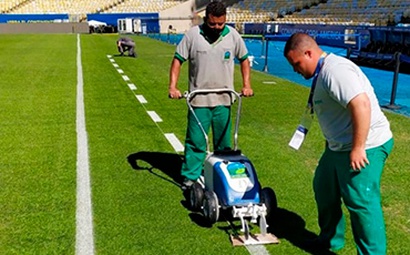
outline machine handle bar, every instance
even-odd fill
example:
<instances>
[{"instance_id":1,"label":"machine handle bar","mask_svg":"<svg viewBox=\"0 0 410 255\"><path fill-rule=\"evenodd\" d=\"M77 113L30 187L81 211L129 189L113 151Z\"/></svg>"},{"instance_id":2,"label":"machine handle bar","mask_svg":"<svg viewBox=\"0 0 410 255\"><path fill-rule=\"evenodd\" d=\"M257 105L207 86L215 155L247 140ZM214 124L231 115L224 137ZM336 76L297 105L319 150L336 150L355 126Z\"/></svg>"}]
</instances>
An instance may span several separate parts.
<instances>
[{"instance_id":1,"label":"machine handle bar","mask_svg":"<svg viewBox=\"0 0 410 255\"><path fill-rule=\"evenodd\" d=\"M201 123L195 113L191 104L191 101L195 95L199 94L220 93L229 93L235 95L238 101L238 105L235 124L234 135L234 151L238 151L238 133L240 118L242 103L242 94L235 91L236 90L230 89L198 89L200 90L195 90L190 92L186 91L182 97L186 98L187 104L189 109L195 118L206 140L207 147L207 151L209 154L210 148L209 143L208 136L203 127Z\"/></svg>"}]
</instances>

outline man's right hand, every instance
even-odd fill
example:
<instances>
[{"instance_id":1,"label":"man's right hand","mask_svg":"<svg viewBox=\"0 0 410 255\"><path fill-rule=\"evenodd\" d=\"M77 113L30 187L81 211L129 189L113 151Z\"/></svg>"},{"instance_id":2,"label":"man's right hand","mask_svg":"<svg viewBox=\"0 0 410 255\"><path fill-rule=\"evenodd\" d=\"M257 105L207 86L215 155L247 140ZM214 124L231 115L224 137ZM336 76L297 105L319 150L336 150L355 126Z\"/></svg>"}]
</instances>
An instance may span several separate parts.
<instances>
[{"instance_id":1,"label":"man's right hand","mask_svg":"<svg viewBox=\"0 0 410 255\"><path fill-rule=\"evenodd\" d=\"M243 87L241 91L241 94L245 97L251 97L255 94L254 93L252 88L247 88Z\"/></svg>"}]
</instances>

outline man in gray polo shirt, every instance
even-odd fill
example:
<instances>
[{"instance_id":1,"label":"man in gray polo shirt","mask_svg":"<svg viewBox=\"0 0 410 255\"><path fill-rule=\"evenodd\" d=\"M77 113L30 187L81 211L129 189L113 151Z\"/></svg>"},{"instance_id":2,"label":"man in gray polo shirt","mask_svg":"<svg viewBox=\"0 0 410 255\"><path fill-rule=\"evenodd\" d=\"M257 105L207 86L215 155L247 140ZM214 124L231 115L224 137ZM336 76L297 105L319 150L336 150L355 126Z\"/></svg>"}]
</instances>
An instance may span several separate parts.
<instances>
[{"instance_id":1,"label":"man in gray polo shirt","mask_svg":"<svg viewBox=\"0 0 410 255\"><path fill-rule=\"evenodd\" d=\"M236 57L240 62L242 78L242 96L252 96L253 92L250 82L250 66L247 49L243 40L237 31L231 27L225 25L226 19L226 8L223 3L215 1L207 4L204 24L191 28L185 35L178 45L170 68L169 97L174 99L181 98L181 93L177 87L177 83L182 63L189 61L189 91L200 89L234 89L234 58ZM212 125L214 150L225 150L231 147L231 137L230 130L231 124L230 115L231 97L226 94L209 93L205 95L199 93L191 102L193 108L205 131L208 132ZM202 165L206 155L206 142L204 136L193 115L189 111L185 147L185 159L182 166L181 174L184 179L181 189L187 189L200 177L202 170Z\"/></svg>"}]
</instances>

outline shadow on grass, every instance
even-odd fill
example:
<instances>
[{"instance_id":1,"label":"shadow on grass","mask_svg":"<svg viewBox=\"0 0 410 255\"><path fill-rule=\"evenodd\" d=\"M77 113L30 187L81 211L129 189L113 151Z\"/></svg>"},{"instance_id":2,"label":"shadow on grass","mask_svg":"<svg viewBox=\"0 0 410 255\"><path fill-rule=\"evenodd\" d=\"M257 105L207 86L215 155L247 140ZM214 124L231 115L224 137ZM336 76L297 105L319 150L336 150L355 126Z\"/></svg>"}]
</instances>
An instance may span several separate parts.
<instances>
[{"instance_id":1,"label":"shadow on grass","mask_svg":"<svg viewBox=\"0 0 410 255\"><path fill-rule=\"evenodd\" d=\"M332 255L337 254L330 251L306 247L306 240L315 238L318 236L305 228L305 222L302 217L295 213L282 208L277 208L273 219L268 222L269 227L268 232L273 234L280 239L285 239L297 247L310 254L317 255ZM183 160L183 156L177 154L157 152L150 152L143 151L128 155L127 159L129 163L134 170L147 170L152 174L179 187L182 181L180 171ZM229 226L217 228L227 233L228 237L232 234L237 234L240 230L241 224L239 219L233 219L229 210L220 211L219 221L229 222ZM212 228L212 224L209 224L201 212L190 211L189 217L192 221L199 226L205 228ZM188 192L183 192L185 201L181 201L181 205L190 210L189 201L189 196ZM154 169L158 169L168 176L168 178L153 171ZM252 230L253 227L251 223L249 226Z\"/></svg>"},{"instance_id":2,"label":"shadow on grass","mask_svg":"<svg viewBox=\"0 0 410 255\"><path fill-rule=\"evenodd\" d=\"M183 179L180 173L184 157L178 154L167 153L157 152L150 152L143 151L128 155L127 159L132 168L136 170L146 170L155 176L173 184L179 188L180 188L183 181ZM192 212L190 216L192 221L196 222L199 226L206 226L205 221L201 220L197 212ZM189 203L189 194L188 190L183 192L184 200L181 201L181 205L187 209L191 211ZM168 176L169 178L155 172L154 173L154 169L159 170Z\"/></svg>"},{"instance_id":3,"label":"shadow on grass","mask_svg":"<svg viewBox=\"0 0 410 255\"><path fill-rule=\"evenodd\" d=\"M318 237L317 235L305 228L305 222L302 217L295 213L282 208L277 208L274 217L268 223L269 227L267 233L271 233L280 239L285 239L295 246L309 254L316 255L335 255L337 254L327 249L321 249L317 247L311 247L307 246L307 240L311 240ZM220 216L217 222L226 222L227 226L218 226L217 228L225 232L229 240L231 235L235 236L244 234L241 231L242 226L240 220L232 217L231 209L229 209L220 212ZM208 223L204 216L199 212L191 212L189 215L192 221L202 228L212 228L212 225ZM256 232L252 230L259 224L249 224L250 232Z\"/></svg>"},{"instance_id":4,"label":"shadow on grass","mask_svg":"<svg viewBox=\"0 0 410 255\"><path fill-rule=\"evenodd\" d=\"M268 223L269 225L268 232L273 234L280 239L285 239L291 243L295 246L303 250L308 253L316 255L333 255L337 253L332 252L327 249L321 249L313 247L309 247L306 245L306 241L319 237L317 235L310 231L305 228L306 224L302 217L299 215L283 208L277 208L275 214L272 219Z\"/></svg>"},{"instance_id":5,"label":"shadow on grass","mask_svg":"<svg viewBox=\"0 0 410 255\"><path fill-rule=\"evenodd\" d=\"M120 55L122 54L111 54L112 57L117 58L117 57L121 58L136 58L137 56L137 55L135 52L136 56L135 57L133 56L129 56L128 53L123 53L125 54Z\"/></svg>"},{"instance_id":6,"label":"shadow on grass","mask_svg":"<svg viewBox=\"0 0 410 255\"><path fill-rule=\"evenodd\" d=\"M157 152L150 152L142 151L128 155L127 159L129 163L134 170L146 170L154 175L179 187L181 187L182 179L180 172L183 160L183 156L176 154ZM190 219L198 225L202 227L212 227L200 213L192 211L189 204L189 191L187 190L183 192L184 200L181 201L181 205L191 212L189 215ZM158 174L153 171L155 169L159 170L171 178L167 178L162 175Z\"/></svg>"},{"instance_id":7,"label":"shadow on grass","mask_svg":"<svg viewBox=\"0 0 410 255\"><path fill-rule=\"evenodd\" d=\"M152 174L173 184L179 187L182 182L182 178L180 174L180 170L182 165L183 160L183 156L177 154L158 152L152 152L142 151L132 154L128 155L127 159L132 168L136 170L148 170ZM154 173L154 169L158 169L169 177L169 178L163 176L155 172Z\"/></svg>"},{"instance_id":8,"label":"shadow on grass","mask_svg":"<svg viewBox=\"0 0 410 255\"><path fill-rule=\"evenodd\" d=\"M199 226L205 228L211 228L213 227L212 224L209 223L202 214L203 213L197 212L191 212L189 215L190 218L192 222L193 222Z\"/></svg>"},{"instance_id":9,"label":"shadow on grass","mask_svg":"<svg viewBox=\"0 0 410 255\"><path fill-rule=\"evenodd\" d=\"M318 237L317 235L305 228L305 222L302 217L295 213L282 208L278 208L274 216L268 223L269 227L267 233L271 233L280 239L285 239L295 246L309 254L316 255L335 255L337 254L327 249L321 249L317 247L307 247L307 240L311 240ZM241 227L241 223L239 219L234 219L228 210L222 213L219 219L220 222L227 222L230 224L226 226L218 226L218 228L226 233L228 237L238 235L244 235L240 231ZM192 220L200 226L208 228L213 226L211 226L205 222L204 217L197 213L196 214L192 213L190 216ZM250 232L254 229L257 224L249 224Z\"/></svg>"}]
</instances>

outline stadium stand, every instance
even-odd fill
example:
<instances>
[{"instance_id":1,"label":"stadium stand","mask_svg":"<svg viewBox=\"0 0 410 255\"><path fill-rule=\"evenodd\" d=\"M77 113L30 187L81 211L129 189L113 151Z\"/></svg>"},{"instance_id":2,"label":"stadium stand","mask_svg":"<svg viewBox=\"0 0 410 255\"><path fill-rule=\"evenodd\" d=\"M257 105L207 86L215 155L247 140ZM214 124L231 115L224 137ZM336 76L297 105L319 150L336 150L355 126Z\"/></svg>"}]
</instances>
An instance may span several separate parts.
<instances>
[{"instance_id":1,"label":"stadium stand","mask_svg":"<svg viewBox=\"0 0 410 255\"><path fill-rule=\"evenodd\" d=\"M27 13L34 14L52 14L57 13L80 14L106 12L112 13L137 12L157 12L177 5L186 1L180 0L112 0L46 0L5 0L0 2L0 8L2 13L27 14Z\"/></svg>"},{"instance_id":2,"label":"stadium stand","mask_svg":"<svg viewBox=\"0 0 410 255\"><path fill-rule=\"evenodd\" d=\"M98 0L94 1L86 0L78 0L74 1L66 0L27 0L25 1L19 1L21 2L10 9L5 13L22 14L52 14L59 13L80 14L84 14L88 12L92 12L93 13L111 5L116 4L121 1L105 0Z\"/></svg>"},{"instance_id":3,"label":"stadium stand","mask_svg":"<svg viewBox=\"0 0 410 255\"><path fill-rule=\"evenodd\" d=\"M19 14L53 14L62 13L80 16L79 20L85 20L87 13L136 13L158 12L165 9L173 7L184 2L183 0L5 0L0 2L0 9L2 13Z\"/></svg>"},{"instance_id":4,"label":"stadium stand","mask_svg":"<svg viewBox=\"0 0 410 255\"><path fill-rule=\"evenodd\" d=\"M12 11L17 8L22 4L28 1L26 0L2 0L4 1L0 1L0 9L1 13L7 13Z\"/></svg>"},{"instance_id":5,"label":"stadium stand","mask_svg":"<svg viewBox=\"0 0 410 255\"><path fill-rule=\"evenodd\" d=\"M406 0L352 0L348 1L342 0L279 0L275 1L263 0L242 0L228 7L228 22L270 22L294 24L325 24L356 25L392 25L400 23L406 18L410 16L410 1Z\"/></svg>"},{"instance_id":6,"label":"stadium stand","mask_svg":"<svg viewBox=\"0 0 410 255\"><path fill-rule=\"evenodd\" d=\"M409 63L410 47L410 14L410 0L223 0L227 5L227 22L232 23L241 32L252 34L262 34L281 33L280 26L285 28L301 24L298 28L309 27L309 32L314 27L322 29L326 25L342 25L346 31L366 30L360 32L367 39L359 42L355 53L358 59L373 62L381 63L386 60L386 66L395 63L395 58L400 52L403 56L400 61ZM193 10L191 0L2 0L0 4L0 11L4 14L40 14L51 16L46 14L64 14L69 17L63 19L57 18L53 20L61 20L76 23L87 20L87 16L106 16L109 21L105 20L108 25L99 31L110 33L116 31L118 17L126 15L130 13L156 15L159 25L148 25L144 22L147 33L168 32L177 27L179 33L186 31L193 24L199 23L202 19L207 1L194 1L201 4L197 10ZM349 47L355 40L349 40ZM404 64L405 68L410 70L410 66ZM338 39L331 39L333 44ZM194 22L195 17L198 22ZM372 26L377 28L372 30ZM4 20L8 20L6 16Z\"/></svg>"},{"instance_id":7,"label":"stadium stand","mask_svg":"<svg viewBox=\"0 0 410 255\"><path fill-rule=\"evenodd\" d=\"M410 21L410 0L351 0L347 1L343 0L225 0L229 5L227 9L227 21L230 23L243 23L248 22L263 23L270 22L290 24L367 25L392 25ZM72 15L78 15L80 21L85 20L87 13L156 13L176 6L185 2L184 0L4 0L0 2L0 10L2 13L23 14L49 14L64 13Z\"/></svg>"},{"instance_id":8,"label":"stadium stand","mask_svg":"<svg viewBox=\"0 0 410 255\"><path fill-rule=\"evenodd\" d=\"M371 24L376 25L390 25L399 23L406 9L410 7L410 1L400 1L396 0L390 1L382 0L384 1L368 0L353 0L348 2L337 0L330 0L325 3L319 4L303 11L296 13L292 13L289 18L299 22L305 18L321 18L324 22L328 23L332 22L347 23L354 25L367 25Z\"/></svg>"},{"instance_id":9,"label":"stadium stand","mask_svg":"<svg viewBox=\"0 0 410 255\"><path fill-rule=\"evenodd\" d=\"M163 10L171 8L185 2L185 1L178 0L170 1L172 0L165 1L167 0L153 0L149 1L137 0L127 0L129 1L124 1L115 6L104 11L104 13L140 13L159 12Z\"/></svg>"},{"instance_id":10,"label":"stadium stand","mask_svg":"<svg viewBox=\"0 0 410 255\"><path fill-rule=\"evenodd\" d=\"M227 21L232 23L241 22L266 22L274 20L277 18L277 15L272 11L276 9L276 6L280 6L281 4L285 4L286 1L282 0L283 1L263 1L250 0L246 1L240 1L227 8Z\"/></svg>"}]
</instances>

